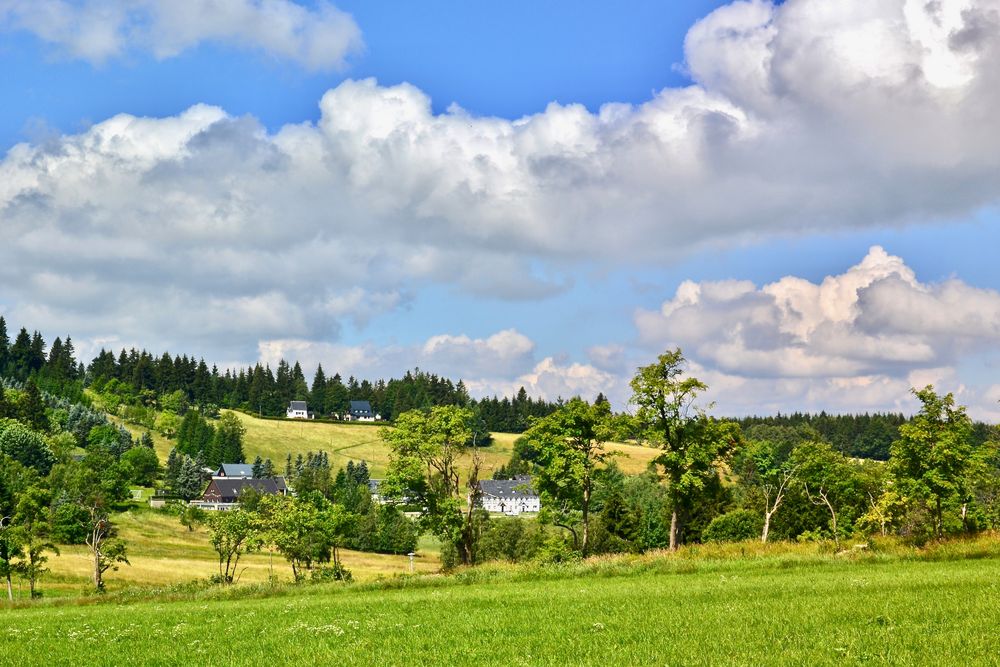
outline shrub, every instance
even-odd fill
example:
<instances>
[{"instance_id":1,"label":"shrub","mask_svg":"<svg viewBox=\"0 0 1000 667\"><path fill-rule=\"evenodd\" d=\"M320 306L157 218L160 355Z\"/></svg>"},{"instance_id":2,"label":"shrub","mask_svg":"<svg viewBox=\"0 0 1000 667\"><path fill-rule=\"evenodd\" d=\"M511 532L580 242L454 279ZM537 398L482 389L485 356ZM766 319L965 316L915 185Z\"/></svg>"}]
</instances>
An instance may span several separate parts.
<instances>
[{"instance_id":1,"label":"shrub","mask_svg":"<svg viewBox=\"0 0 1000 667\"><path fill-rule=\"evenodd\" d=\"M707 542L711 541L718 542L735 542L757 538L761 535L763 527L763 518L758 513L743 509L738 509L714 518L704 530L702 534L702 539Z\"/></svg>"},{"instance_id":2,"label":"shrub","mask_svg":"<svg viewBox=\"0 0 1000 667\"><path fill-rule=\"evenodd\" d=\"M351 571L346 568L340 563L336 563L331 566L327 566L315 568L311 571L310 578L313 583L320 583L334 581L340 581L349 582L353 579Z\"/></svg>"},{"instance_id":3,"label":"shrub","mask_svg":"<svg viewBox=\"0 0 1000 667\"><path fill-rule=\"evenodd\" d=\"M86 525L89 518L88 511L73 502L64 502L53 507L52 514L52 538L54 542L61 544L82 544L86 541L87 531Z\"/></svg>"},{"instance_id":4,"label":"shrub","mask_svg":"<svg viewBox=\"0 0 1000 667\"><path fill-rule=\"evenodd\" d=\"M564 564L578 561L582 559L582 555L567 542L563 537L552 535L545 539L541 546L536 553L534 560L538 563L542 565Z\"/></svg>"}]
</instances>

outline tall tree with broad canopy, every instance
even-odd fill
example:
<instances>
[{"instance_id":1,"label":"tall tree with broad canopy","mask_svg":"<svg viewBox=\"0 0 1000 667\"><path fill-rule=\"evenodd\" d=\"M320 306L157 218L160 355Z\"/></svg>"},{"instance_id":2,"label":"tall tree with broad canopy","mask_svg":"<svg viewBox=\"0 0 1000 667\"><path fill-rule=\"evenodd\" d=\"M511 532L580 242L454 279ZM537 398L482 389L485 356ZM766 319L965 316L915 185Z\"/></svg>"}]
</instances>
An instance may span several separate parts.
<instances>
[{"instance_id":1,"label":"tall tree with broad canopy","mask_svg":"<svg viewBox=\"0 0 1000 667\"><path fill-rule=\"evenodd\" d=\"M468 452L472 438L474 414L471 409L454 406L439 406L428 411L412 410L398 415L394 428L382 428L380 435L390 448L390 462L380 491L386 495L410 499L424 507L422 519L425 528L456 548L463 564L472 564L475 559L475 545L479 532L476 527L480 515L474 508L481 457L473 456L468 477L470 504L463 513L465 501L461 492L459 461Z\"/></svg>"},{"instance_id":2,"label":"tall tree with broad canopy","mask_svg":"<svg viewBox=\"0 0 1000 667\"><path fill-rule=\"evenodd\" d=\"M639 368L631 381L632 395L631 403L637 407L636 416L641 438L663 450L654 462L662 468L671 509L670 550L677 550L680 525L680 508L691 501L705 485L708 478L718 475L718 468L723 458L740 442L741 434L738 424L714 420L695 404L698 395L707 389L707 385L695 378L685 376L685 360L680 349L676 348L659 356L656 362Z\"/></svg>"},{"instance_id":3,"label":"tall tree with broad canopy","mask_svg":"<svg viewBox=\"0 0 1000 667\"><path fill-rule=\"evenodd\" d=\"M957 406L951 393L941 396L929 385L919 390L912 390L923 406L913 419L899 428L899 439L894 442L890 451L890 468L903 495L909 500L925 503L932 516L934 535L940 539L944 534L944 512L948 502L964 500L973 454L972 438L973 425L963 406Z\"/></svg>"},{"instance_id":4,"label":"tall tree with broad canopy","mask_svg":"<svg viewBox=\"0 0 1000 667\"><path fill-rule=\"evenodd\" d=\"M605 400L592 405L577 397L572 399L555 412L536 421L524 434L525 445L533 451L538 469L537 483L539 491L557 506L565 504L578 508L581 513L581 538L578 545L584 555L588 553L590 545L590 511L596 471L613 455L603 447L611 433L611 407ZM576 531L570 528L576 544Z\"/></svg>"}]
</instances>

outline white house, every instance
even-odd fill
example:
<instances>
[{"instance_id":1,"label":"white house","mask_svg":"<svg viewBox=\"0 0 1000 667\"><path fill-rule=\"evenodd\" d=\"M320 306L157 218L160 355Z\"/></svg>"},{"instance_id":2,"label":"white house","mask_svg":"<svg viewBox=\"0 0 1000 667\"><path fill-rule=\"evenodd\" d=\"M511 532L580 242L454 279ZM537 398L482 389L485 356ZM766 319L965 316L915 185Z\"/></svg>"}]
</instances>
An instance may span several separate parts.
<instances>
[{"instance_id":1,"label":"white house","mask_svg":"<svg viewBox=\"0 0 1000 667\"><path fill-rule=\"evenodd\" d=\"M307 404L305 401L291 401L286 411L286 418L292 418L307 419L311 418L308 411Z\"/></svg>"},{"instance_id":2,"label":"white house","mask_svg":"<svg viewBox=\"0 0 1000 667\"><path fill-rule=\"evenodd\" d=\"M479 482L479 505L488 512L505 514L514 516L527 512L539 512L541 504L539 494L534 490L530 476L522 476L509 480L483 480Z\"/></svg>"},{"instance_id":3,"label":"white house","mask_svg":"<svg viewBox=\"0 0 1000 667\"><path fill-rule=\"evenodd\" d=\"M351 400L349 410L346 418L350 421L364 421L369 422L381 419L380 415L373 412L369 401L359 401Z\"/></svg>"}]
</instances>

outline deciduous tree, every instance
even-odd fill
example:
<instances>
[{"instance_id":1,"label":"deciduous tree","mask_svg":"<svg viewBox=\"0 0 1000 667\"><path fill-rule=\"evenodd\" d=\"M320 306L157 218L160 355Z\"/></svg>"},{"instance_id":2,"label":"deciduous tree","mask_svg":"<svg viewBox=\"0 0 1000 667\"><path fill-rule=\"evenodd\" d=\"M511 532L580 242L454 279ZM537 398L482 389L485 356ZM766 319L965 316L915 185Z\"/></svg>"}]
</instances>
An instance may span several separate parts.
<instances>
[{"instance_id":1,"label":"deciduous tree","mask_svg":"<svg viewBox=\"0 0 1000 667\"><path fill-rule=\"evenodd\" d=\"M735 423L716 421L695 405L696 398L708 387L695 377L685 377L685 360L679 348L660 355L655 363L639 368L631 383L633 394L631 402L637 407L637 422L642 438L662 450L655 462L662 467L672 508L670 536L670 550L677 549L681 506L690 501L705 486L707 478L718 475L718 467L724 457L741 439L739 428Z\"/></svg>"}]
</instances>

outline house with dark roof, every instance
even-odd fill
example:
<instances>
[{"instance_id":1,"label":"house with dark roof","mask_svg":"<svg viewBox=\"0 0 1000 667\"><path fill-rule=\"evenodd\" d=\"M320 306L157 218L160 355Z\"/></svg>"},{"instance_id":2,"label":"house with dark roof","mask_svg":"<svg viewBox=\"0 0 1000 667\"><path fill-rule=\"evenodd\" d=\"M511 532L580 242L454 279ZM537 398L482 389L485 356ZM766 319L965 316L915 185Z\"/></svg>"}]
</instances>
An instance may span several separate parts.
<instances>
[{"instance_id":1,"label":"house with dark roof","mask_svg":"<svg viewBox=\"0 0 1000 667\"><path fill-rule=\"evenodd\" d=\"M253 478L253 465L245 463L222 463L218 470L212 471L212 478L223 478L244 479Z\"/></svg>"},{"instance_id":2,"label":"house with dark roof","mask_svg":"<svg viewBox=\"0 0 1000 667\"><path fill-rule=\"evenodd\" d=\"M308 410L307 403L304 401L291 401L286 411L286 418L308 419L312 417Z\"/></svg>"},{"instance_id":3,"label":"house with dark roof","mask_svg":"<svg viewBox=\"0 0 1000 667\"><path fill-rule=\"evenodd\" d=\"M373 412L369 401L357 400L351 400L349 403L349 410L347 416L348 421L374 421L382 419L379 414Z\"/></svg>"},{"instance_id":4,"label":"house with dark roof","mask_svg":"<svg viewBox=\"0 0 1000 667\"><path fill-rule=\"evenodd\" d=\"M539 512L541 507L540 497L534 487L530 476L522 476L509 480L483 480L478 483L479 494L478 505L489 512L506 514L514 516L527 512Z\"/></svg>"},{"instance_id":5,"label":"house with dark roof","mask_svg":"<svg viewBox=\"0 0 1000 667\"><path fill-rule=\"evenodd\" d=\"M216 477L209 484L202 497L190 503L205 510L222 511L238 508L241 496L251 489L262 495L288 495L288 490L283 477L265 478L261 479Z\"/></svg>"}]
</instances>

